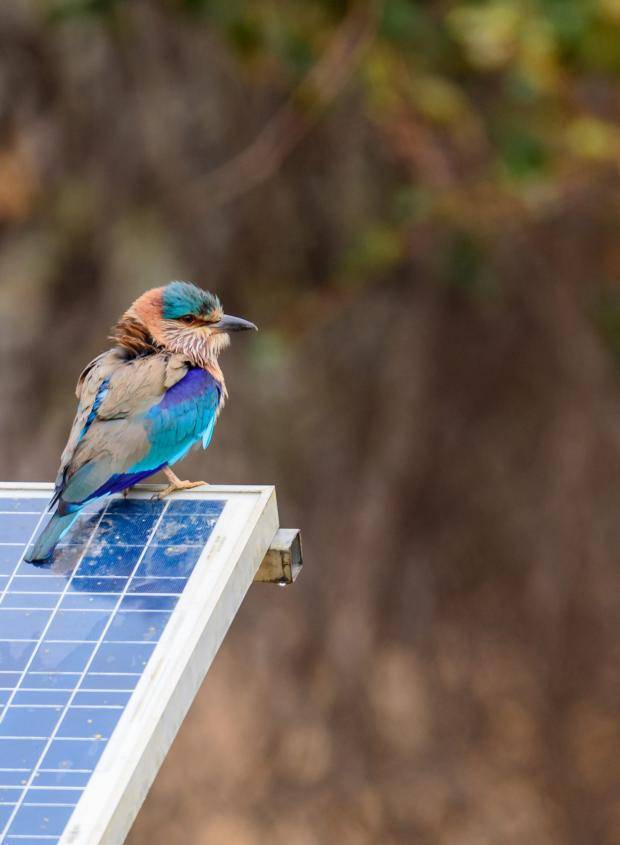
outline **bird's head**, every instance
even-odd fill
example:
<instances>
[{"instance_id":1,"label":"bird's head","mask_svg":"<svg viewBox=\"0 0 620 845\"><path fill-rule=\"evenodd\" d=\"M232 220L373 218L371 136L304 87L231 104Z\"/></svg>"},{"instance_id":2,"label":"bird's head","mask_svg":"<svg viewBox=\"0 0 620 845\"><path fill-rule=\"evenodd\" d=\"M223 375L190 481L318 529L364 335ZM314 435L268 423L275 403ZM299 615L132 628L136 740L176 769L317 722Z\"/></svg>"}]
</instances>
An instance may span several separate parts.
<instances>
[{"instance_id":1,"label":"bird's head","mask_svg":"<svg viewBox=\"0 0 620 845\"><path fill-rule=\"evenodd\" d=\"M190 283L179 281L173 281L163 287L150 290L137 299L123 317L116 328L115 339L123 345L132 347L136 352L145 335L153 339L156 345L173 352L183 354L198 365L215 360L221 351L229 345L231 332L246 330L258 330L254 324L244 319L224 314L222 306L217 296Z\"/></svg>"}]
</instances>

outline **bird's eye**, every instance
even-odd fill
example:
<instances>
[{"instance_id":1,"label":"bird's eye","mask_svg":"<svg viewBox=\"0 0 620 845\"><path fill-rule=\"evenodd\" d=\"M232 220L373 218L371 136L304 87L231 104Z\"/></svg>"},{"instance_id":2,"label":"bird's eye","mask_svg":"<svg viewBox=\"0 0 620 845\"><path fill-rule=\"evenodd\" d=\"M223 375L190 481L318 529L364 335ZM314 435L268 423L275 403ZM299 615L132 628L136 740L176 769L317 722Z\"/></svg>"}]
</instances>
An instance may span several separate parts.
<instances>
[{"instance_id":1,"label":"bird's eye","mask_svg":"<svg viewBox=\"0 0 620 845\"><path fill-rule=\"evenodd\" d=\"M193 315L185 315L178 318L180 322L189 325L193 323L194 319Z\"/></svg>"}]
</instances>

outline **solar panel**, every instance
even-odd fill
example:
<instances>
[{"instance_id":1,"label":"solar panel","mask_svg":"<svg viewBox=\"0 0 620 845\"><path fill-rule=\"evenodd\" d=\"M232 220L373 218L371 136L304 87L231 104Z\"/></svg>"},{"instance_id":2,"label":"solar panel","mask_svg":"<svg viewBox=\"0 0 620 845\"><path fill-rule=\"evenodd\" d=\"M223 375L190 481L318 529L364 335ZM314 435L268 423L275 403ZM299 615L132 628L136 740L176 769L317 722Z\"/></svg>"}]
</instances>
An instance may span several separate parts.
<instances>
[{"instance_id":1,"label":"solar panel","mask_svg":"<svg viewBox=\"0 0 620 845\"><path fill-rule=\"evenodd\" d=\"M151 500L147 491L109 500L84 511L60 544L50 569L23 563L23 555L44 522L50 485L1 485L0 490L0 844L18 845L95 845L122 841L279 525L273 487L210 488L184 493L162 502Z\"/></svg>"}]
</instances>

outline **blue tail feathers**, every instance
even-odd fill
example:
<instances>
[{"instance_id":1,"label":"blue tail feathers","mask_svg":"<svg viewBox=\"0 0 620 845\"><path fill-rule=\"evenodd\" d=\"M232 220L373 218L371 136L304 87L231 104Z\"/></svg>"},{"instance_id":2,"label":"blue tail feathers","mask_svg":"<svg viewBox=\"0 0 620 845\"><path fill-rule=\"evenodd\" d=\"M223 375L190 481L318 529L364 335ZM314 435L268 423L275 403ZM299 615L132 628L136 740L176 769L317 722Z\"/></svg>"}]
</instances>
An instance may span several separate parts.
<instances>
[{"instance_id":1,"label":"blue tail feathers","mask_svg":"<svg viewBox=\"0 0 620 845\"><path fill-rule=\"evenodd\" d=\"M57 512L53 515L35 542L34 547L25 554L24 561L31 563L40 563L49 560L53 552L56 545L64 534L70 527L78 516L79 511L76 511L62 515Z\"/></svg>"}]
</instances>

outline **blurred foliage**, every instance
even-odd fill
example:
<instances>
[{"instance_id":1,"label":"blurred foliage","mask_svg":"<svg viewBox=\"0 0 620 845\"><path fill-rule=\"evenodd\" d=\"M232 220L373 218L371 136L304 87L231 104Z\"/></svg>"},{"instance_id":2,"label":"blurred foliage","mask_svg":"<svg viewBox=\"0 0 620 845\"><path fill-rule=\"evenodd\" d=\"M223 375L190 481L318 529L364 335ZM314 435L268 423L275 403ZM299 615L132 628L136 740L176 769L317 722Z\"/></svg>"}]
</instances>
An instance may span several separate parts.
<instances>
[{"instance_id":1,"label":"blurred foliage","mask_svg":"<svg viewBox=\"0 0 620 845\"><path fill-rule=\"evenodd\" d=\"M410 229L425 224L454 230L456 241L464 231L470 244L494 237L510 218L512 226L544 219L565 192L572 192L587 166L589 179L594 167L617 171L620 155L617 105L605 91L620 70L620 2L613 0L504 0L434 3L411 0L387 0L367 6L378 15L377 35L363 57L357 75L364 110L419 197L429 193L431 201L402 203L403 180L387 187L401 212L395 216L387 203L384 219L360 219L330 276L337 288L347 288L352 273L359 281L376 279L377 271L399 261ZM195 25L213 31L228 46L255 85L271 82L285 98L312 68L347 15L364 4L348 4L342 0L294 0L285 4L267 0L167 0L162 6L181 15L191 15ZM120 26L131 11L127 0L56 0L50 5L53 20L61 24L72 17L90 14L113 17ZM471 193L477 193L478 214L470 215Z\"/></svg>"},{"instance_id":2,"label":"blurred foliage","mask_svg":"<svg viewBox=\"0 0 620 845\"><path fill-rule=\"evenodd\" d=\"M613 356L616 365L620 370L620 292L614 291L612 286L611 290L603 288L594 298L591 308L592 319L603 341Z\"/></svg>"}]
</instances>

